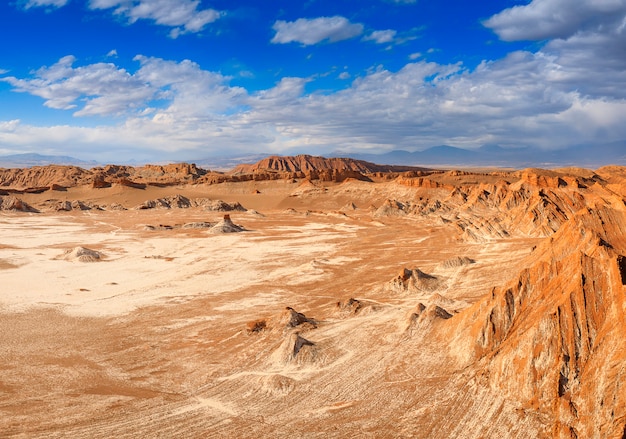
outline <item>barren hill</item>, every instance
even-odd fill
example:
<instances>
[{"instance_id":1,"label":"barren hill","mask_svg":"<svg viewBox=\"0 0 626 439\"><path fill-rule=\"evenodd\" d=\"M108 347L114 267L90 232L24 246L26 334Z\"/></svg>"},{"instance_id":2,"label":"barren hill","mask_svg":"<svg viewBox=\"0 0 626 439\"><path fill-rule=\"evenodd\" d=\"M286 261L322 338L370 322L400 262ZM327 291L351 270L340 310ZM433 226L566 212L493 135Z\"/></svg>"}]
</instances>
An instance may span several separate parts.
<instances>
[{"instance_id":1,"label":"barren hill","mask_svg":"<svg viewBox=\"0 0 626 439\"><path fill-rule=\"evenodd\" d=\"M23 168L0 169L0 188L24 192L43 191L50 188L65 188L91 184L94 188L107 188L113 184L144 189L146 185L159 186L171 186L197 183L202 184L215 184L229 182L254 181L300 178L328 181L343 181L348 178L367 180L374 173L394 173L410 171L427 174L432 172L424 168L380 165L346 158L326 158L301 155L290 157L281 157L275 156L264 159L254 165L240 165L229 173L213 172L198 167L194 164L183 163L164 165L148 165L137 167L122 165L108 165L101 167L95 167L88 170L73 166L52 165Z\"/></svg>"},{"instance_id":2,"label":"barren hill","mask_svg":"<svg viewBox=\"0 0 626 439\"><path fill-rule=\"evenodd\" d=\"M251 165L239 165L232 172L236 174L243 174L259 172L279 172L290 173L303 172L308 173L312 172L335 171L351 171L363 174L370 174L380 172L428 171L427 169L413 166L385 165L380 165L369 162L347 158L327 158L318 156L302 155L295 156L271 156Z\"/></svg>"}]
</instances>

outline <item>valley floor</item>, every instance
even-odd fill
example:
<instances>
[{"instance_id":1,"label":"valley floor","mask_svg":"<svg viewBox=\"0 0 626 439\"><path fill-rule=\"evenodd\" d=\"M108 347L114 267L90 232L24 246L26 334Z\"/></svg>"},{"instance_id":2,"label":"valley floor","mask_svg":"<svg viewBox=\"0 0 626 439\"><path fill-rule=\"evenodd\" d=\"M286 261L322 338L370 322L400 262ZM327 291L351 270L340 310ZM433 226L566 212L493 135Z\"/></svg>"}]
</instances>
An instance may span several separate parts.
<instances>
[{"instance_id":1,"label":"valley floor","mask_svg":"<svg viewBox=\"0 0 626 439\"><path fill-rule=\"evenodd\" d=\"M438 304L454 315L518 272L537 239L496 239L478 243L464 241L447 225L428 217L374 217L369 204L380 204L386 193L363 194L357 181L353 190L330 188L330 194L290 197L294 189L266 185L258 195L221 188L210 196L235 199L254 211L230 213L232 220L247 230L237 234L210 234L207 230L176 227L186 223L221 220L222 213L195 209L105 211L35 214L3 214L0 218L0 429L3 437L346 437L419 437L423 438L538 437L542 423L532 411L505 399L464 366L436 330L439 320L415 323L417 304ZM389 286L404 268L419 270L440 280L435 289L403 293ZM63 257L79 245L99 252L103 260L88 263ZM292 327L288 326L288 306L316 322ZM147 197L128 188L110 197L130 203ZM299 336L310 341L294 356L294 341ZM461 257L473 261L470 265L445 264ZM249 330L257 320L266 326L257 332ZM155 198L173 189L153 189Z\"/></svg>"}]
</instances>

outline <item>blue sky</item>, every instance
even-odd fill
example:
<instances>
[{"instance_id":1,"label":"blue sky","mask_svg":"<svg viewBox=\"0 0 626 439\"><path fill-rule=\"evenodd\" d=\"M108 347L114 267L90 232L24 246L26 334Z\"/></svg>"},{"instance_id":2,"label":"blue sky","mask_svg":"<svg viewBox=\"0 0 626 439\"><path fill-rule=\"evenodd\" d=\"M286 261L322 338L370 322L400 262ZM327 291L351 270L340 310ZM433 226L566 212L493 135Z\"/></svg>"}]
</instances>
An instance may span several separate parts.
<instances>
[{"instance_id":1,"label":"blue sky","mask_svg":"<svg viewBox=\"0 0 626 439\"><path fill-rule=\"evenodd\" d=\"M0 150L0 155L28 152L63 155L108 162L139 161L179 161L248 153L329 154L335 151L381 153L396 149L415 151L442 144L473 149L489 143L506 147L533 146L547 150L583 143L604 143L626 139L626 0L510 0L469 2L465 0L312 0L306 1L104 0L10 0L0 5Z\"/></svg>"}]
</instances>

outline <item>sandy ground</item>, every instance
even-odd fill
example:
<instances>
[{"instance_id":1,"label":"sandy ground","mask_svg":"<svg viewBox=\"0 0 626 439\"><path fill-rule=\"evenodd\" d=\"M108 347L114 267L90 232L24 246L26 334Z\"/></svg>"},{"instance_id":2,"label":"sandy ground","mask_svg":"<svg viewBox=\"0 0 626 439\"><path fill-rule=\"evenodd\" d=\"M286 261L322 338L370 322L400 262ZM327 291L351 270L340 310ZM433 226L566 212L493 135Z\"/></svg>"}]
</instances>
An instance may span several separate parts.
<instances>
[{"instance_id":1,"label":"sandy ground","mask_svg":"<svg viewBox=\"0 0 626 439\"><path fill-rule=\"evenodd\" d=\"M230 217L248 231L217 235L201 229L146 230L146 225L180 225L191 222L219 220L223 214L199 209L103 211L35 214L0 214L0 436L5 437L385 437L538 437L537 422L465 371L428 327L414 328L410 319L418 303L444 303L452 313L463 309L515 274L537 240L529 239L494 240L482 244L465 242L449 228L431 218L373 218L369 205L379 205L389 194L411 196L410 189L356 182L294 195L299 183L255 182L207 188L151 188L151 193L125 188L69 191L63 197L136 205L144 200L172 193L234 200L261 213L233 212ZM387 285L404 268L417 268L442 280L436 291L408 294L391 291ZM100 252L103 258L95 263L64 259L65 252L80 246ZM317 321L317 326L286 327L287 305ZM444 261L463 256L475 260L474 264L446 269ZM337 305L353 297L363 306L356 314ZM296 333L313 343L293 356ZM247 323L260 319L266 322L267 330L250 334ZM348 202L355 202L357 210L338 212Z\"/></svg>"}]
</instances>

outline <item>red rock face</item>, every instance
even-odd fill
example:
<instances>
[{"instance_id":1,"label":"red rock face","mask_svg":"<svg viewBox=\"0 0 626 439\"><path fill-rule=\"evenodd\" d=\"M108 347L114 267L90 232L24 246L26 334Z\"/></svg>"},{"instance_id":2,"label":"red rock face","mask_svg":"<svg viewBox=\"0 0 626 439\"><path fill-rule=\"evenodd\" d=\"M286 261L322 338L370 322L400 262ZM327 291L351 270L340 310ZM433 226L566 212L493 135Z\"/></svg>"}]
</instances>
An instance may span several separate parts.
<instances>
[{"instance_id":1,"label":"red rock face","mask_svg":"<svg viewBox=\"0 0 626 439\"><path fill-rule=\"evenodd\" d=\"M231 172L236 173L273 172L283 172L287 173L302 172L307 173L329 171L351 171L363 174L370 174L378 172L392 172L415 171L424 170L425 168L406 166L379 165L364 161L347 158L329 158L306 155L300 155L296 156L272 156L262 160L253 165L240 165Z\"/></svg>"},{"instance_id":2,"label":"red rock face","mask_svg":"<svg viewBox=\"0 0 626 439\"><path fill-rule=\"evenodd\" d=\"M460 332L466 331L467 349L474 349L476 370L488 377L491 385L543 414L550 421L552 437L621 437L626 421L626 394L620 387L626 377L626 340L623 335L626 331L626 290L623 279L626 238L622 231L626 225L626 210L599 205L593 208L582 209L530 255L531 265L505 286L493 289L491 296L473 306L465 315L470 320L458 321Z\"/></svg>"},{"instance_id":3,"label":"red rock face","mask_svg":"<svg viewBox=\"0 0 626 439\"><path fill-rule=\"evenodd\" d=\"M38 187L49 187L55 184L60 186L69 187L84 184L90 179L91 172L75 166L63 166L52 165L48 166L38 166L30 168L18 169L0 169L0 186L18 189L24 189Z\"/></svg>"}]
</instances>

